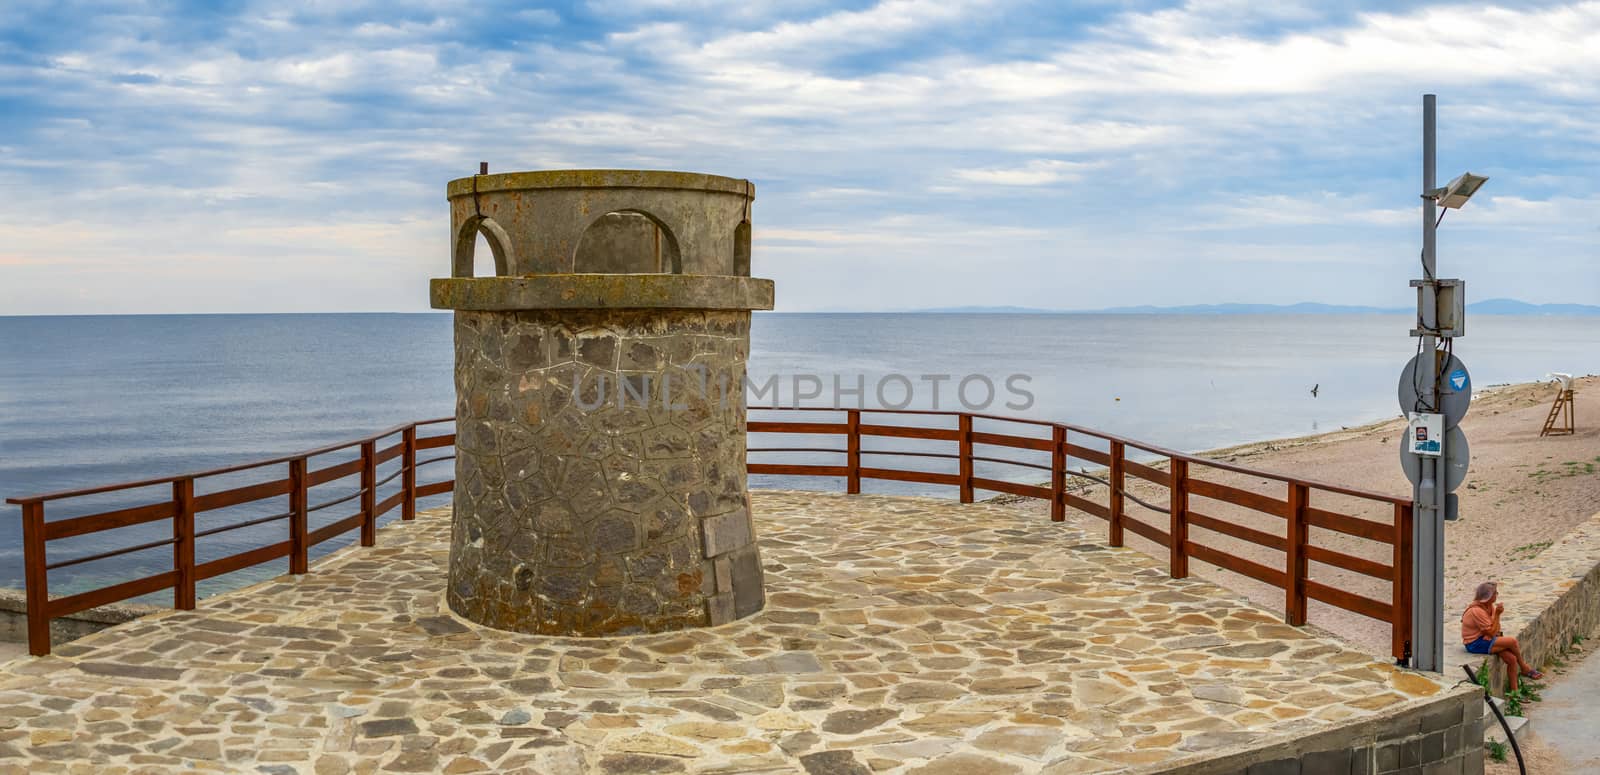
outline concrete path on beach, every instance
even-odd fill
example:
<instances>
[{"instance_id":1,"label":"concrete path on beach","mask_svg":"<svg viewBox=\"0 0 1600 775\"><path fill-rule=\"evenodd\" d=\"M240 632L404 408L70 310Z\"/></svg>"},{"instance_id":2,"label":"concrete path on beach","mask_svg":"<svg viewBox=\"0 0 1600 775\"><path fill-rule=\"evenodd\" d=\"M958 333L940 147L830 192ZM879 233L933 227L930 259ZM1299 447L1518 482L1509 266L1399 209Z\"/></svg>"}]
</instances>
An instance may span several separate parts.
<instances>
[{"instance_id":1,"label":"concrete path on beach","mask_svg":"<svg viewBox=\"0 0 1600 775\"><path fill-rule=\"evenodd\" d=\"M1528 711L1531 722L1541 742L1561 755L1571 767L1571 772L1600 772L1600 736L1596 735L1596 717L1600 712L1600 658L1586 652L1585 659L1571 667L1548 687L1541 691L1542 701L1530 705Z\"/></svg>"}]
</instances>

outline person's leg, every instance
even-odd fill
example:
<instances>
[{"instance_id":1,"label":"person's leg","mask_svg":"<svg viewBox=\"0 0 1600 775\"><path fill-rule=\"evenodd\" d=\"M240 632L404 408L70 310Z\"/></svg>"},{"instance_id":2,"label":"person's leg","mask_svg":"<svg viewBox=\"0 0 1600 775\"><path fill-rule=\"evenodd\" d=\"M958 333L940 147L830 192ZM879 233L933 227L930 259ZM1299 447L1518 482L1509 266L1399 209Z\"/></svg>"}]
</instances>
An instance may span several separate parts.
<instances>
[{"instance_id":1,"label":"person's leg","mask_svg":"<svg viewBox=\"0 0 1600 775\"><path fill-rule=\"evenodd\" d=\"M1520 644L1513 636L1504 638L1509 642L1509 649L1515 656L1521 673L1526 674L1535 672L1534 668L1525 661L1522 656L1520 650Z\"/></svg>"},{"instance_id":2,"label":"person's leg","mask_svg":"<svg viewBox=\"0 0 1600 775\"><path fill-rule=\"evenodd\" d=\"M1518 689L1519 669L1518 659L1514 653L1508 649L1494 649L1490 652L1505 663L1508 680L1508 691L1514 692Z\"/></svg>"},{"instance_id":3,"label":"person's leg","mask_svg":"<svg viewBox=\"0 0 1600 775\"><path fill-rule=\"evenodd\" d=\"M1524 661L1520 652L1520 643L1512 636L1502 636L1495 639L1491 647L1491 653L1497 654L1506 662L1508 669L1519 674L1530 674L1535 672L1532 666Z\"/></svg>"}]
</instances>

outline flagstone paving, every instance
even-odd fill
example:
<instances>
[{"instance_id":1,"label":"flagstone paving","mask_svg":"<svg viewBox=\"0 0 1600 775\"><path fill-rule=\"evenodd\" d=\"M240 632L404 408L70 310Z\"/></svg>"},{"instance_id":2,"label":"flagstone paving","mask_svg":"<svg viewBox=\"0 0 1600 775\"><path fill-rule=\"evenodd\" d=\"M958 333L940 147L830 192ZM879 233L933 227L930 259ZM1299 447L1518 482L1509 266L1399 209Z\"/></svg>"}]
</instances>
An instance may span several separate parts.
<instances>
[{"instance_id":1,"label":"flagstone paving","mask_svg":"<svg viewBox=\"0 0 1600 775\"><path fill-rule=\"evenodd\" d=\"M1293 627L1206 581L1170 579L1159 563L1131 550L1105 548L1078 530L999 506L913 498L756 491L753 497L767 580L767 609L757 616L708 630L599 639L552 638L490 630L454 616L441 606L449 542L449 510L439 509L381 530L377 547L338 553L299 578L288 576L202 601L197 611L162 613L58 647L56 655L0 665L0 772L166 773L178 768L235 772L540 772L1058 773L1160 770L1228 750L1291 738L1438 694L1447 684L1388 665Z\"/></svg>"}]
</instances>

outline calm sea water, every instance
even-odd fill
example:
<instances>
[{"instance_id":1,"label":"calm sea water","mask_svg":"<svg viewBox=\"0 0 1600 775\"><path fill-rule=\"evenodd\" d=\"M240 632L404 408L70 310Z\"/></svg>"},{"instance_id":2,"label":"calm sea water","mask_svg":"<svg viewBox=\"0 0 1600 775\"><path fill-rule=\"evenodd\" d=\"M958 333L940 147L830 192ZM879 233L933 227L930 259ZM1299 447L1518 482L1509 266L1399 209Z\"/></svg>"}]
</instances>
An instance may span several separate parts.
<instances>
[{"instance_id":1,"label":"calm sea water","mask_svg":"<svg viewBox=\"0 0 1600 775\"><path fill-rule=\"evenodd\" d=\"M445 416L453 410L450 317L442 314L336 314L318 315L0 317L0 495L10 496L103 484L237 463L343 441L410 420ZM957 410L953 385L965 375L983 375L1000 389L994 413L1067 421L1189 451L1335 428L1396 415L1395 387L1400 366L1414 351L1405 316L1205 316L757 314L752 328L751 374L757 382L778 374L781 398L789 401L796 375L817 375L829 402L835 374L848 387L861 374L872 406L879 380L898 373L914 386L912 407L933 405L928 375L943 375L939 404ZM1479 385L1538 379L1548 371L1600 372L1600 318L1477 316L1456 349ZM68 592L170 568L169 547L54 571L51 592ZM158 524L51 543L53 561L161 538ZM201 562L282 539L282 522L200 539ZM0 585L19 586L22 580L19 509L7 505L0 518ZM51 519L163 499L171 491L149 490L46 512ZM200 529L270 514L279 503L203 514ZM1006 378L1020 374L1035 403L1020 413L1004 408ZM206 583L203 594L282 572L280 563ZM347 505L326 510L313 527L346 514ZM899 402L905 384L892 378L885 397ZM239 476L224 487L264 480L265 474ZM341 497L335 484L311 501ZM349 541L349 537L320 546L324 552ZM975 382L968 398L983 397Z\"/></svg>"}]
</instances>

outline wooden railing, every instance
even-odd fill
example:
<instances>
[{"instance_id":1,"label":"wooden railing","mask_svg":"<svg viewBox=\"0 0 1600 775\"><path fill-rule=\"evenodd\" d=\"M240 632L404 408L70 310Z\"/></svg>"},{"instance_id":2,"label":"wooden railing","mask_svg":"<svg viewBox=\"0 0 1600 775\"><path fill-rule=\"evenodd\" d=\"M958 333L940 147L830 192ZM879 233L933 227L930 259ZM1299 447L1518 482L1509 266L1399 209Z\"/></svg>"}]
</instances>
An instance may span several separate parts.
<instances>
[{"instance_id":1,"label":"wooden railing","mask_svg":"<svg viewBox=\"0 0 1600 775\"><path fill-rule=\"evenodd\" d=\"M307 573L310 547L359 528L360 546L373 546L379 517L399 506L402 520L414 519L417 499L452 492L452 479L418 484L418 468L453 459L454 432L419 437L418 429L454 421L451 417L399 426L368 437L290 455L194 473L7 499L22 508L28 640L31 655L50 653L50 621L94 607L171 589L175 609L194 609L199 581L287 557L289 573ZM156 574L51 599L48 572L171 545L171 569ZM48 550L51 542L158 522L170 522L170 536L101 552L53 560ZM283 540L197 564L196 543L202 538L275 522L286 522ZM46 504L69 509L75 501L110 495L138 496L151 487L171 494L151 503L46 521ZM287 497L286 511L215 526L197 526L197 515ZM309 502L312 489L358 476L355 492L319 503ZM356 512L311 530L310 515L351 501L360 502ZM216 490L227 478L268 473L274 467L284 467L282 478ZM350 454L354 450L354 458L311 469L311 459ZM399 464L380 480L378 468L398 458ZM390 496L378 500L379 490L399 479ZM441 449L419 461L419 453ZM379 442L392 438L394 443L380 448Z\"/></svg>"},{"instance_id":2,"label":"wooden railing","mask_svg":"<svg viewBox=\"0 0 1600 775\"><path fill-rule=\"evenodd\" d=\"M837 463L749 462L750 474L843 478L847 493L859 493L864 479L943 485L957 488L962 502L972 502L978 489L1048 501L1053 521L1062 521L1070 507L1108 522L1108 544L1121 547L1129 531L1165 548L1171 577L1186 578L1191 558L1284 590L1285 621L1296 626L1306 624L1308 599L1388 623L1393 657L1408 658L1411 609L1410 565L1412 504L1410 500L1199 457L1072 425L981 414L926 411L771 407L751 410L753 415L776 411L834 415L833 421L751 419L751 455L805 453L812 457L833 456ZM1379 599L1319 581L1308 572L1311 562L1379 581L1387 588ZM1194 529L1282 555L1282 562L1268 563L1204 542ZM1363 557L1312 542L1312 528L1350 537L1384 558ZM758 438L769 435L837 436L841 446L756 446ZM1195 508L1194 498L1267 518L1252 526ZM1352 499L1387 516L1382 521L1354 516L1323 502L1336 496ZM1033 469L1046 485L978 475L979 465L994 469ZM1277 495L1208 479L1217 473L1240 475L1279 489ZM1106 485L1106 501L1098 503L1068 486L1069 479L1090 480ZM884 458L906 461L938 461L942 471L881 467ZM863 439L901 439L902 448L864 449ZM1165 499L1131 493L1129 478L1144 481L1144 490L1165 490ZM999 456L1006 449L1032 452L1035 462ZM1129 505L1160 515L1153 522L1133 518ZM1099 468L1072 470L1070 460L1082 461ZM1279 529L1263 528L1263 521L1282 525Z\"/></svg>"},{"instance_id":3,"label":"wooden railing","mask_svg":"<svg viewBox=\"0 0 1600 775\"><path fill-rule=\"evenodd\" d=\"M1411 614L1409 566L1412 508L1410 500L1197 457L1077 426L980 414L924 411L795 409L780 407L751 412L790 411L843 415L834 421L752 419L747 426L751 435L841 436L842 447L749 446L755 455L794 453L842 456L842 464L748 462L750 474L843 478L848 493L860 493L863 479L932 484L958 488L961 502L972 502L978 489L1049 501L1052 520L1062 521L1070 507L1108 522L1108 544L1121 547L1128 531L1166 548L1171 576L1187 578L1191 558L1283 589L1287 622L1305 625L1309 599L1391 624L1393 656L1407 656ZM399 505L404 520L413 519L418 498L451 493L453 480L417 484L417 468L454 458L453 451L418 461L418 452L454 446L455 433L418 436L421 427L453 421L445 418L396 427L373 436L292 455L190 474L9 499L22 507L29 648L34 656L50 653L50 619L171 588L176 609L194 609L198 581L287 557L290 574L306 573L309 548L359 527L361 546L374 545L377 518ZM49 595L48 571L171 545L171 569L157 574L52 599ZM162 521L171 522L171 537L51 562L49 542ZM198 538L279 521L288 522L284 540L202 563L194 561ZM170 489L170 497L141 505L47 522L46 504L152 487ZM195 515L286 496L287 511L198 530ZM1388 588L1383 598L1370 597L1317 581L1307 570L1312 562L1382 581ZM1312 543L1312 527L1388 548L1381 561ZM1283 525L1281 532L1243 524L1195 509L1196 498L1270 517ZM1193 528L1282 554L1282 563L1268 564L1197 540ZM284 478L197 494L197 483L285 465ZM1386 509L1391 518L1378 522L1322 506L1328 496L1343 496ZM1277 484L1282 497L1204 478L1207 471L1238 474ZM349 477L360 477L353 494L310 505L310 490ZM946 472L862 465L865 457L941 461ZM979 467L1036 470L1049 484L1032 484L979 474ZM357 512L310 530L309 515L359 498ZM1067 486L1072 478L1106 484L1107 498L1102 504ZM311 470L310 459L359 448L357 457ZM865 439L896 439L923 449L864 449ZM1165 493L1165 498L1130 491L1130 477ZM1043 456L1036 462L1001 456L998 448ZM1128 505L1161 515L1154 521L1135 519ZM379 490L398 478L399 490L379 501ZM378 467L398 458L398 468L379 480ZM1100 467L1093 472L1069 467L1073 459ZM1034 434L1001 431L988 425L1030 429ZM879 417L922 425L862 421ZM396 443L379 448L381 440L398 435Z\"/></svg>"}]
</instances>

